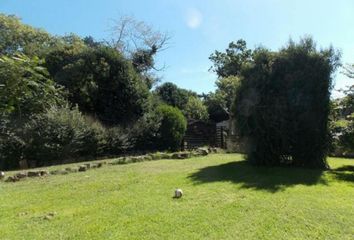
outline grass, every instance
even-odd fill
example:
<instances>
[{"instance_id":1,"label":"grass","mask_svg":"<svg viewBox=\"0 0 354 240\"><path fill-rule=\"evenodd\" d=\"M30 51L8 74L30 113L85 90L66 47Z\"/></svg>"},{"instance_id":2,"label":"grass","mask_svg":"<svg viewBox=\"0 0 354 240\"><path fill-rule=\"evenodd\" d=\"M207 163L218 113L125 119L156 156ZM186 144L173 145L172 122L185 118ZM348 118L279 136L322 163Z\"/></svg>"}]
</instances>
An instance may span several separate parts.
<instances>
[{"instance_id":1,"label":"grass","mask_svg":"<svg viewBox=\"0 0 354 240\"><path fill-rule=\"evenodd\" d=\"M333 170L324 172L306 169L274 168L256 168L248 165L239 154L214 154L208 156L182 160L162 160L124 165L106 166L102 168L79 173L52 176L42 179L30 179L16 183L0 183L0 239L227 239L354 239L354 161L343 159L328 159ZM182 188L185 195L180 199L172 199L173 192L176 187Z\"/></svg>"}]
</instances>

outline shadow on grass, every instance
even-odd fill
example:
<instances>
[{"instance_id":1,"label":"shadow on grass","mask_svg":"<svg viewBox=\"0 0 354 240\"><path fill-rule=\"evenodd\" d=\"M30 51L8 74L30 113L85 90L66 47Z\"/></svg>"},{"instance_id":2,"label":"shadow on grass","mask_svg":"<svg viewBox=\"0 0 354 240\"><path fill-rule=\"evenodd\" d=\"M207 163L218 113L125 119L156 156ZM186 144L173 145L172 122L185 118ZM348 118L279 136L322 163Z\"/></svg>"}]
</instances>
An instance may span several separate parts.
<instances>
[{"instance_id":1,"label":"shadow on grass","mask_svg":"<svg viewBox=\"0 0 354 240\"><path fill-rule=\"evenodd\" d=\"M245 161L238 161L219 165L206 167L201 169L195 173L191 174L189 177L197 184L225 181L241 184L241 188L249 188L268 191L273 193L295 185L305 185L328 184L322 177L323 170L321 170L280 167L256 167L251 165Z\"/></svg>"},{"instance_id":2,"label":"shadow on grass","mask_svg":"<svg viewBox=\"0 0 354 240\"><path fill-rule=\"evenodd\" d=\"M347 165L331 170L330 173L337 179L343 181L351 182L354 183L354 166L352 165Z\"/></svg>"},{"instance_id":3,"label":"shadow on grass","mask_svg":"<svg viewBox=\"0 0 354 240\"><path fill-rule=\"evenodd\" d=\"M345 171L352 172L354 173L354 165L345 165L343 166L332 170L336 171L347 172Z\"/></svg>"}]
</instances>

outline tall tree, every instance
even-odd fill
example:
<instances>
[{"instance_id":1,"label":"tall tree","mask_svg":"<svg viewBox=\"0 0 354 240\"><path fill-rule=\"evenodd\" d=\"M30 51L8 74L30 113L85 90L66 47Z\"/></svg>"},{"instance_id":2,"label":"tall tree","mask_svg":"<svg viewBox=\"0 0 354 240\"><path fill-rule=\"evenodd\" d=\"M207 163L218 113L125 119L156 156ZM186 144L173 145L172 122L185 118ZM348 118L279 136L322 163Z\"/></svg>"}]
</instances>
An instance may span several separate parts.
<instances>
[{"instance_id":1,"label":"tall tree","mask_svg":"<svg viewBox=\"0 0 354 240\"><path fill-rule=\"evenodd\" d=\"M86 113L97 116L100 120L107 124L127 124L142 115L145 110L149 93L147 85L140 75L136 72L130 61L125 58L122 54L110 47L106 46L101 46L94 48L79 45L78 49L74 46L53 52L47 58L48 69L53 76L56 82L64 86L69 92L68 99L74 104L78 104L80 110Z\"/></svg>"},{"instance_id":2,"label":"tall tree","mask_svg":"<svg viewBox=\"0 0 354 240\"><path fill-rule=\"evenodd\" d=\"M208 113L207 108L201 100L200 98L193 96L189 97L189 98L185 107L182 111L187 119L188 120L198 120L207 121L209 117Z\"/></svg>"},{"instance_id":3,"label":"tall tree","mask_svg":"<svg viewBox=\"0 0 354 240\"><path fill-rule=\"evenodd\" d=\"M9 55L19 52L25 54L29 56L38 56L43 57L51 48L56 43L57 39L46 32L46 31L23 24L17 16L11 15L0 14L0 54L4 54Z\"/></svg>"},{"instance_id":4,"label":"tall tree","mask_svg":"<svg viewBox=\"0 0 354 240\"><path fill-rule=\"evenodd\" d=\"M180 88L176 85L170 82L166 82L156 88L155 92L160 98L163 102L171 106L176 107L182 110L184 109L187 103L190 96L198 97L196 93L185 89Z\"/></svg>"},{"instance_id":5,"label":"tall tree","mask_svg":"<svg viewBox=\"0 0 354 240\"><path fill-rule=\"evenodd\" d=\"M215 83L217 88L215 92L204 95L205 103L208 108L208 111L211 119L217 122L229 119L232 114L231 110L237 90L240 84L240 78L235 76L228 76L230 77L219 78Z\"/></svg>"},{"instance_id":6,"label":"tall tree","mask_svg":"<svg viewBox=\"0 0 354 240\"><path fill-rule=\"evenodd\" d=\"M22 54L18 54L13 56L0 56L0 112L9 114L19 118L42 112L53 105L62 104L64 103L62 89L51 80L47 71L42 65L42 60L36 57L31 58Z\"/></svg>"},{"instance_id":7,"label":"tall tree","mask_svg":"<svg viewBox=\"0 0 354 240\"><path fill-rule=\"evenodd\" d=\"M109 44L123 54L132 61L134 67L139 73L143 75L150 88L158 82L159 79L154 72L162 70L165 68L163 67L157 67L154 59L157 53L166 49L171 37L167 32L163 32L156 30L151 26L130 16L123 16L118 21L114 21L114 24L112 28L112 39Z\"/></svg>"},{"instance_id":8,"label":"tall tree","mask_svg":"<svg viewBox=\"0 0 354 240\"><path fill-rule=\"evenodd\" d=\"M208 106L208 111L211 119L218 122L232 118L232 113L231 108L240 81L239 77L243 68L252 62L252 57L253 51L247 48L246 40L240 39L238 41L229 43L228 48L224 52L216 51L208 57L212 61L213 65L210 70L216 73L218 77L216 84L217 89L216 89L215 93L210 93L204 96L206 105Z\"/></svg>"},{"instance_id":9,"label":"tall tree","mask_svg":"<svg viewBox=\"0 0 354 240\"><path fill-rule=\"evenodd\" d=\"M277 52L272 52L266 49L257 49L253 55L253 62L245 67L241 72L241 84L236 95L234 112L239 131L248 142L248 158L252 163L260 165L268 165L291 164L296 166L320 168L327 168L326 157L328 146L329 127L328 123L330 96L330 90L332 86L332 75L339 65L340 56L332 47L318 51L315 44L311 38L306 38L297 43L290 41L288 45Z\"/></svg>"},{"instance_id":10,"label":"tall tree","mask_svg":"<svg viewBox=\"0 0 354 240\"><path fill-rule=\"evenodd\" d=\"M244 65L252 60L252 50L248 49L246 43L243 39L239 39L235 44L235 42L231 42L225 52L216 51L212 54L211 54L209 58L214 64L210 70L214 71L218 76L220 78L231 76L238 76L241 70Z\"/></svg>"}]
</instances>

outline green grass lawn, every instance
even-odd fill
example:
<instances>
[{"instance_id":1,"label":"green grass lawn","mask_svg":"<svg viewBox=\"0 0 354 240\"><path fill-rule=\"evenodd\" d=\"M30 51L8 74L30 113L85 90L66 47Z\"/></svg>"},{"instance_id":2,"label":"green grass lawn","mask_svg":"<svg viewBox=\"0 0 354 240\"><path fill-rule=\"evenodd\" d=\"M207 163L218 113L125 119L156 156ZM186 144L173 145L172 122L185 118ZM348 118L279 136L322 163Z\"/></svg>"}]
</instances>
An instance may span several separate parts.
<instances>
[{"instance_id":1,"label":"green grass lawn","mask_svg":"<svg viewBox=\"0 0 354 240\"><path fill-rule=\"evenodd\" d=\"M331 171L322 172L317 170L282 168L258 168L250 166L242 160L242 156L237 154L215 154L205 157L201 157L184 160L162 160L124 165L106 166L85 172L63 175L49 176L43 179L29 179L15 183L0 183L0 239L184 239L354 239L354 160L330 159ZM180 199L172 199L173 193L176 187L182 188L185 195Z\"/></svg>"}]
</instances>

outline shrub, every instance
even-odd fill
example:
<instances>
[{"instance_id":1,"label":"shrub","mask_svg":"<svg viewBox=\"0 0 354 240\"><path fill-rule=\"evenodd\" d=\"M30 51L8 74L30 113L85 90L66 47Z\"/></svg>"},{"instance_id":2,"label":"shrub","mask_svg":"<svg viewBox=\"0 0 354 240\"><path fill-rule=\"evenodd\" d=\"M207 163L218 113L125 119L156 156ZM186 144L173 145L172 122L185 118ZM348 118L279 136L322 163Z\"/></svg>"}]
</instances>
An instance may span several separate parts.
<instances>
[{"instance_id":1,"label":"shrub","mask_svg":"<svg viewBox=\"0 0 354 240\"><path fill-rule=\"evenodd\" d=\"M128 134L119 127L111 127L109 128L105 128L99 144L98 154L99 156L118 155L123 153L131 149L132 147L132 142L131 142Z\"/></svg>"},{"instance_id":2,"label":"shrub","mask_svg":"<svg viewBox=\"0 0 354 240\"><path fill-rule=\"evenodd\" d=\"M161 124L159 128L158 147L159 145L160 150L178 150L180 147L186 130L187 124L186 120L182 113L179 109L166 105L162 105L157 108L157 113L161 118Z\"/></svg>"},{"instance_id":3,"label":"shrub","mask_svg":"<svg viewBox=\"0 0 354 240\"><path fill-rule=\"evenodd\" d=\"M340 134L336 143L337 143L337 149L342 149L343 151L343 153L351 153L351 155L354 151L354 122L352 121L350 121L348 125L348 126L342 128Z\"/></svg>"},{"instance_id":4,"label":"shrub","mask_svg":"<svg viewBox=\"0 0 354 240\"><path fill-rule=\"evenodd\" d=\"M19 162L23 157L23 151L25 143L21 137L20 138L21 129L14 128L11 120L7 115L2 114L0 118L0 169L6 170L7 169L14 169L19 167Z\"/></svg>"},{"instance_id":5,"label":"shrub","mask_svg":"<svg viewBox=\"0 0 354 240\"><path fill-rule=\"evenodd\" d=\"M159 141L160 137L160 133L159 131L161 124L162 116L155 110L157 109L152 109L142 117L134 124L129 132L130 141L133 146L133 151L148 151L157 150Z\"/></svg>"},{"instance_id":6,"label":"shrub","mask_svg":"<svg viewBox=\"0 0 354 240\"><path fill-rule=\"evenodd\" d=\"M77 108L69 109L68 107L60 108L53 107L43 114L36 115L24 126L26 147L25 152L26 159L29 161L35 161L37 166L47 165L49 163L69 159L88 156L95 156L97 152L100 140L105 137L103 135L103 127L82 115Z\"/></svg>"},{"instance_id":7,"label":"shrub","mask_svg":"<svg viewBox=\"0 0 354 240\"><path fill-rule=\"evenodd\" d=\"M76 108L71 109L67 107L52 107L45 113L33 115L30 119L22 122L8 116L1 117L0 122L0 169L15 169L20 167L19 162L25 159L30 166L42 166L61 163L68 160L74 160L92 158L100 156L109 156L121 154L133 148L130 136L119 127L105 127L95 119L85 116Z\"/></svg>"}]
</instances>

